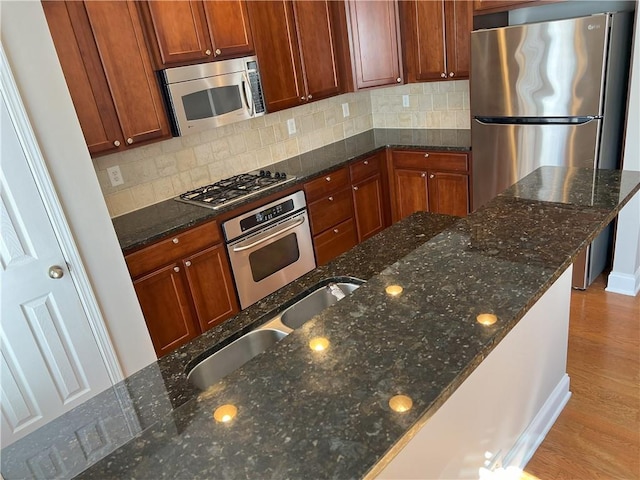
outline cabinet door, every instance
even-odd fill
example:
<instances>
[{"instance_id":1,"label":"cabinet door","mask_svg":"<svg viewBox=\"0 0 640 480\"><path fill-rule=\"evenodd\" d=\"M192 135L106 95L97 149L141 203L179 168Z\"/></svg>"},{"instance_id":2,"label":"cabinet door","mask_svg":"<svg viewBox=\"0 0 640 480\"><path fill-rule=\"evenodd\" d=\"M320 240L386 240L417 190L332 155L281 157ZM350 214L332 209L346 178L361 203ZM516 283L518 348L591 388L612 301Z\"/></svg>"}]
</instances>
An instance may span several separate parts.
<instances>
[{"instance_id":1,"label":"cabinet door","mask_svg":"<svg viewBox=\"0 0 640 480\"><path fill-rule=\"evenodd\" d=\"M204 2L204 7L210 36L216 58L226 58L234 56L253 54L254 50L253 39L249 21L246 3L244 0L208 0Z\"/></svg>"},{"instance_id":2,"label":"cabinet door","mask_svg":"<svg viewBox=\"0 0 640 480\"><path fill-rule=\"evenodd\" d=\"M223 321L239 311L238 305L230 273L230 269L223 245L218 245L193 255L183 261L189 286L200 328L205 331Z\"/></svg>"},{"instance_id":3,"label":"cabinet door","mask_svg":"<svg viewBox=\"0 0 640 480\"><path fill-rule=\"evenodd\" d=\"M446 62L447 68L446 72L449 78L468 78L470 69L470 35L473 25L472 6L471 2L463 0L445 1L446 48Z\"/></svg>"},{"instance_id":4,"label":"cabinet door","mask_svg":"<svg viewBox=\"0 0 640 480\"><path fill-rule=\"evenodd\" d=\"M402 83L402 74L399 36L398 5L396 0L374 1L366 1L348 0L348 10L349 16L348 25L350 30L352 59L355 77L355 85L356 89Z\"/></svg>"},{"instance_id":5,"label":"cabinet door","mask_svg":"<svg viewBox=\"0 0 640 480\"><path fill-rule=\"evenodd\" d=\"M188 292L188 286L180 264L175 263L162 268L134 281L134 287L144 315L156 353L159 357L168 353L187 342L199 334L199 330L196 325Z\"/></svg>"},{"instance_id":6,"label":"cabinet door","mask_svg":"<svg viewBox=\"0 0 640 480\"><path fill-rule=\"evenodd\" d=\"M101 154L116 150L123 141L123 137L109 89L102 67L83 4L78 2L44 1L42 4L59 59L90 154Z\"/></svg>"},{"instance_id":7,"label":"cabinet door","mask_svg":"<svg viewBox=\"0 0 640 480\"><path fill-rule=\"evenodd\" d=\"M405 34L405 48L410 50L406 52L407 60L407 73L409 81L423 81L447 78L447 71L445 47L445 9L443 0L426 1L418 0L403 2L403 15L408 30Z\"/></svg>"},{"instance_id":8,"label":"cabinet door","mask_svg":"<svg viewBox=\"0 0 640 480\"><path fill-rule=\"evenodd\" d=\"M386 226L384 211L385 200L384 199L382 179L381 174L377 174L353 185L353 197L356 227L359 242L363 241L383 230Z\"/></svg>"},{"instance_id":9,"label":"cabinet door","mask_svg":"<svg viewBox=\"0 0 640 480\"><path fill-rule=\"evenodd\" d=\"M428 187L429 201L430 211L437 213L459 216L467 216L469 209L469 176L465 174L437 172L432 172L429 174Z\"/></svg>"},{"instance_id":10,"label":"cabinet door","mask_svg":"<svg viewBox=\"0 0 640 480\"><path fill-rule=\"evenodd\" d=\"M425 171L409 169L394 169L393 173L395 188L395 192L393 218L393 222L398 221L417 211L429 211L427 183L427 175Z\"/></svg>"},{"instance_id":11,"label":"cabinet door","mask_svg":"<svg viewBox=\"0 0 640 480\"><path fill-rule=\"evenodd\" d=\"M296 106L307 100L304 85L292 3L287 1L256 1L247 2L256 52L261 68L261 78L268 113Z\"/></svg>"},{"instance_id":12,"label":"cabinet door","mask_svg":"<svg viewBox=\"0 0 640 480\"><path fill-rule=\"evenodd\" d=\"M340 93L341 88L339 78L336 50L336 41L334 31L334 24L329 1L314 1L302 0L293 3L301 57L308 100L324 98Z\"/></svg>"},{"instance_id":13,"label":"cabinet door","mask_svg":"<svg viewBox=\"0 0 640 480\"><path fill-rule=\"evenodd\" d=\"M495 11L508 10L512 8L523 6L523 4L530 3L536 0L473 0L473 11L483 11L480 13L485 13L484 10Z\"/></svg>"},{"instance_id":14,"label":"cabinet door","mask_svg":"<svg viewBox=\"0 0 640 480\"><path fill-rule=\"evenodd\" d=\"M141 23L134 2L112 1L88 1L84 4L116 111L126 144L131 145L141 142L169 137L170 133L167 118L162 101L159 88L143 36Z\"/></svg>"},{"instance_id":15,"label":"cabinet door","mask_svg":"<svg viewBox=\"0 0 640 480\"><path fill-rule=\"evenodd\" d=\"M164 66L177 65L195 61L205 61L212 58L212 50L201 2L197 1L182 1L153 1L143 2L140 6L147 19L147 27L158 47L160 63Z\"/></svg>"},{"instance_id":16,"label":"cabinet door","mask_svg":"<svg viewBox=\"0 0 640 480\"><path fill-rule=\"evenodd\" d=\"M349 187L340 191L326 195L325 197L321 199L308 204L308 208L311 228L313 235L317 234L340 222L352 217L353 211L351 193Z\"/></svg>"}]
</instances>

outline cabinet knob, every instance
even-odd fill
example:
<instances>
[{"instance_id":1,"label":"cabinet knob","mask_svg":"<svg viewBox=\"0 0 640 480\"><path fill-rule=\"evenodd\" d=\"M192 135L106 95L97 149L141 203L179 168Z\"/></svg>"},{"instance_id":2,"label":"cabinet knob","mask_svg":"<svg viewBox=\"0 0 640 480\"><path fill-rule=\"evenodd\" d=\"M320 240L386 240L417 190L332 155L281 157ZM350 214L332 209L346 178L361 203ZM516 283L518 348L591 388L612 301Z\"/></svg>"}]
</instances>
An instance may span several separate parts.
<instances>
[{"instance_id":1,"label":"cabinet knob","mask_svg":"<svg viewBox=\"0 0 640 480\"><path fill-rule=\"evenodd\" d=\"M444 73L441 73L441 78L446 78L446 73L442 72Z\"/></svg>"},{"instance_id":2,"label":"cabinet knob","mask_svg":"<svg viewBox=\"0 0 640 480\"><path fill-rule=\"evenodd\" d=\"M329 176L325 177L325 180L328 182L332 181L331 180L331 178L332 177Z\"/></svg>"},{"instance_id":3,"label":"cabinet knob","mask_svg":"<svg viewBox=\"0 0 640 480\"><path fill-rule=\"evenodd\" d=\"M397 77L396 80L397 83L401 83L402 82L402 78L401 77Z\"/></svg>"},{"instance_id":4,"label":"cabinet knob","mask_svg":"<svg viewBox=\"0 0 640 480\"><path fill-rule=\"evenodd\" d=\"M64 274L64 270L59 266L58 265L54 265L49 268L48 273L49 277L53 279L58 279L62 278Z\"/></svg>"},{"instance_id":5,"label":"cabinet knob","mask_svg":"<svg viewBox=\"0 0 640 480\"><path fill-rule=\"evenodd\" d=\"M177 238L173 238L172 241L174 244L178 244L179 243L179 239L176 237Z\"/></svg>"},{"instance_id":6,"label":"cabinet knob","mask_svg":"<svg viewBox=\"0 0 640 480\"><path fill-rule=\"evenodd\" d=\"M222 54L220 53L222 53L220 49L216 49L215 52L215 56L218 56Z\"/></svg>"},{"instance_id":7,"label":"cabinet knob","mask_svg":"<svg viewBox=\"0 0 640 480\"><path fill-rule=\"evenodd\" d=\"M191 265L191 261L186 261L185 264L186 267L190 267Z\"/></svg>"},{"instance_id":8,"label":"cabinet knob","mask_svg":"<svg viewBox=\"0 0 640 480\"><path fill-rule=\"evenodd\" d=\"M339 233L339 229L336 228L332 231L336 234Z\"/></svg>"},{"instance_id":9,"label":"cabinet knob","mask_svg":"<svg viewBox=\"0 0 640 480\"><path fill-rule=\"evenodd\" d=\"M307 96L307 100L311 100L313 98L311 94Z\"/></svg>"},{"instance_id":10,"label":"cabinet knob","mask_svg":"<svg viewBox=\"0 0 640 480\"><path fill-rule=\"evenodd\" d=\"M425 153L424 156L426 158L430 157L429 156L429 153Z\"/></svg>"},{"instance_id":11,"label":"cabinet knob","mask_svg":"<svg viewBox=\"0 0 640 480\"><path fill-rule=\"evenodd\" d=\"M353 189L355 191L356 191L360 188L358 186L354 186Z\"/></svg>"},{"instance_id":12,"label":"cabinet knob","mask_svg":"<svg viewBox=\"0 0 640 480\"><path fill-rule=\"evenodd\" d=\"M454 72L450 72L449 75L449 77L454 77L455 73L454 75Z\"/></svg>"},{"instance_id":13,"label":"cabinet knob","mask_svg":"<svg viewBox=\"0 0 640 480\"><path fill-rule=\"evenodd\" d=\"M305 101L306 99L307 98L303 96L299 98L302 100L300 101Z\"/></svg>"},{"instance_id":14,"label":"cabinet knob","mask_svg":"<svg viewBox=\"0 0 640 480\"><path fill-rule=\"evenodd\" d=\"M432 179L436 176L433 174L432 174L428 177Z\"/></svg>"},{"instance_id":15,"label":"cabinet knob","mask_svg":"<svg viewBox=\"0 0 640 480\"><path fill-rule=\"evenodd\" d=\"M334 200L333 196L329 196L328 199L329 201L333 201Z\"/></svg>"},{"instance_id":16,"label":"cabinet knob","mask_svg":"<svg viewBox=\"0 0 640 480\"><path fill-rule=\"evenodd\" d=\"M368 165L369 163L368 159L367 161L366 159L363 163L364 165Z\"/></svg>"},{"instance_id":17,"label":"cabinet knob","mask_svg":"<svg viewBox=\"0 0 640 480\"><path fill-rule=\"evenodd\" d=\"M176 266L172 269L176 272L176 273L180 271L180 267Z\"/></svg>"},{"instance_id":18,"label":"cabinet knob","mask_svg":"<svg viewBox=\"0 0 640 480\"><path fill-rule=\"evenodd\" d=\"M126 142L128 142L126 143L130 145L134 142L132 138L128 137L130 138L127 138Z\"/></svg>"},{"instance_id":19,"label":"cabinet knob","mask_svg":"<svg viewBox=\"0 0 640 480\"><path fill-rule=\"evenodd\" d=\"M212 51L210 49L206 49L204 53L208 56L212 54Z\"/></svg>"},{"instance_id":20,"label":"cabinet knob","mask_svg":"<svg viewBox=\"0 0 640 480\"><path fill-rule=\"evenodd\" d=\"M422 172L424 173L421 173L421 176L422 178L426 177L426 173Z\"/></svg>"},{"instance_id":21,"label":"cabinet knob","mask_svg":"<svg viewBox=\"0 0 640 480\"><path fill-rule=\"evenodd\" d=\"M115 140L113 143L113 144L115 147L119 147L121 144L122 143L118 140Z\"/></svg>"}]
</instances>

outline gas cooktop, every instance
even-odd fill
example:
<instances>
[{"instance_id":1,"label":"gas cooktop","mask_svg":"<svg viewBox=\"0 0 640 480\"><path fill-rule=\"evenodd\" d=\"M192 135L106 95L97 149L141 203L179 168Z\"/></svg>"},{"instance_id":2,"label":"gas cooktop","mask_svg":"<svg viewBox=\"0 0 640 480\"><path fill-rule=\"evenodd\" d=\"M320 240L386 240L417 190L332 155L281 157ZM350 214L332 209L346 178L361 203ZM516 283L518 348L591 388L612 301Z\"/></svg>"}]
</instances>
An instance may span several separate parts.
<instances>
[{"instance_id":1,"label":"gas cooktop","mask_svg":"<svg viewBox=\"0 0 640 480\"><path fill-rule=\"evenodd\" d=\"M175 198L176 200L214 209L220 208L283 183L294 180L295 176L288 176L284 173L280 172L272 172L268 170L262 170L238 175L186 192Z\"/></svg>"}]
</instances>

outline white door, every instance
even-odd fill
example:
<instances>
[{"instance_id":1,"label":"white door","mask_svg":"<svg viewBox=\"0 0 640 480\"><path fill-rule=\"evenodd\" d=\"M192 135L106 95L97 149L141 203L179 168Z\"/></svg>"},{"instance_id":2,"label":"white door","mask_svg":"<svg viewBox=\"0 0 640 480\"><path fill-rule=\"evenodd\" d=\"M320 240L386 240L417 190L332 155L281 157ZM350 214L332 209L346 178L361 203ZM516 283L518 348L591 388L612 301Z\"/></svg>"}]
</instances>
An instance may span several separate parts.
<instances>
[{"instance_id":1,"label":"white door","mask_svg":"<svg viewBox=\"0 0 640 480\"><path fill-rule=\"evenodd\" d=\"M4 447L71 409L110 386L111 381L68 268L5 103L2 98L0 126L1 133L0 156L0 308L1 446Z\"/></svg>"}]
</instances>

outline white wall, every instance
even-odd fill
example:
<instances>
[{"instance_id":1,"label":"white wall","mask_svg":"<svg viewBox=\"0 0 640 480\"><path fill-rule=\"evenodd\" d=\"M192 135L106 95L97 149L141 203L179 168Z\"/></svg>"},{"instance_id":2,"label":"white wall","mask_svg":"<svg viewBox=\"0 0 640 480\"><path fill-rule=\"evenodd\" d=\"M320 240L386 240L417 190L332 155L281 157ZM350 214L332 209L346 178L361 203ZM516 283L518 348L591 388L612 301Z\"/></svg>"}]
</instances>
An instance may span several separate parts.
<instances>
[{"instance_id":1,"label":"white wall","mask_svg":"<svg viewBox=\"0 0 640 480\"><path fill-rule=\"evenodd\" d=\"M619 215L617 227L613 269L608 278L607 291L631 295L637 295L640 290L640 192L623 208ZM640 171L640 142L638 138L638 132L640 132L640 37L638 33L639 11L636 9L631 71L629 101L629 108L623 157L623 169L628 170Z\"/></svg>"},{"instance_id":2,"label":"white wall","mask_svg":"<svg viewBox=\"0 0 640 480\"><path fill-rule=\"evenodd\" d=\"M0 37L27 112L91 282L124 373L128 375L153 362L156 358L144 321L95 173L56 54L40 1L0 2Z\"/></svg>"}]
</instances>

